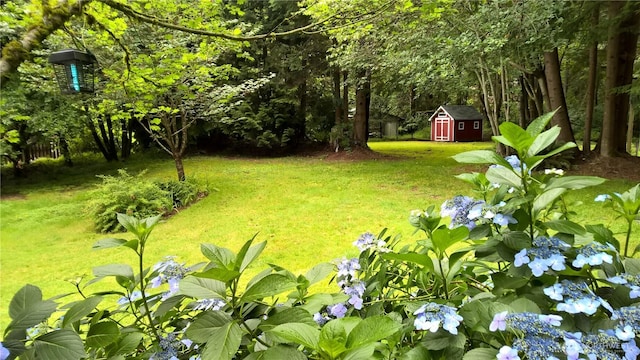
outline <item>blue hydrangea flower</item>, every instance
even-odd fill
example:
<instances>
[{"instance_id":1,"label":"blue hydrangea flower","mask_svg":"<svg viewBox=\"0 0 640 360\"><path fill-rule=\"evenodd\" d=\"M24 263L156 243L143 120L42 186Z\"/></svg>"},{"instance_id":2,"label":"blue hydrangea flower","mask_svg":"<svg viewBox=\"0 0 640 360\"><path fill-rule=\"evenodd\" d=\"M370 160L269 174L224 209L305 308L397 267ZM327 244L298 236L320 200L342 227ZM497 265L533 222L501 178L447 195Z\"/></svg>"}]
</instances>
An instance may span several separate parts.
<instances>
[{"instance_id":1,"label":"blue hydrangea flower","mask_svg":"<svg viewBox=\"0 0 640 360\"><path fill-rule=\"evenodd\" d=\"M452 229L459 226L465 226L470 229L473 229L476 225L474 221L469 219L469 212L475 205L483 203L482 202L473 200L472 198L465 196L455 196L454 198L444 202L441 207L441 217L451 217L451 222L449 226Z\"/></svg>"},{"instance_id":2,"label":"blue hydrangea flower","mask_svg":"<svg viewBox=\"0 0 640 360\"><path fill-rule=\"evenodd\" d=\"M509 224L516 224L517 220L513 217L511 215L498 213L493 218L493 223L502 226L506 226Z\"/></svg>"},{"instance_id":3,"label":"blue hydrangea flower","mask_svg":"<svg viewBox=\"0 0 640 360\"><path fill-rule=\"evenodd\" d=\"M637 359L640 354L640 348L636 345L635 338L630 341L622 344L622 350L624 351L625 355L625 356L624 360L632 360Z\"/></svg>"},{"instance_id":4,"label":"blue hydrangea flower","mask_svg":"<svg viewBox=\"0 0 640 360\"><path fill-rule=\"evenodd\" d=\"M342 279L347 278L357 278L357 271L361 269L358 258L353 258L351 259L344 259L337 265L338 269L337 277Z\"/></svg>"},{"instance_id":5,"label":"blue hydrangea flower","mask_svg":"<svg viewBox=\"0 0 640 360\"><path fill-rule=\"evenodd\" d=\"M149 358L149 360L178 360L178 356L181 350L189 347L191 342L186 339L182 341L178 340L175 333L168 333L165 337L161 338L158 345L160 349Z\"/></svg>"},{"instance_id":6,"label":"blue hydrangea flower","mask_svg":"<svg viewBox=\"0 0 640 360\"><path fill-rule=\"evenodd\" d=\"M543 289L544 294L546 295L550 298L557 301L562 301L563 299L563 295L564 289L562 285L563 284L557 283L552 286L553 287L548 287Z\"/></svg>"},{"instance_id":7,"label":"blue hydrangea flower","mask_svg":"<svg viewBox=\"0 0 640 360\"><path fill-rule=\"evenodd\" d=\"M193 303L195 304L193 308L195 310L200 310L207 311L211 310L213 311L217 311L223 308L226 304L223 300L219 299L215 299L211 298L213 299L202 299L195 302Z\"/></svg>"},{"instance_id":8,"label":"blue hydrangea flower","mask_svg":"<svg viewBox=\"0 0 640 360\"><path fill-rule=\"evenodd\" d=\"M377 239L375 235L369 232L366 232L359 237L353 244L355 246L362 252L371 249L376 250L382 252L390 252L391 250L386 247L386 241Z\"/></svg>"},{"instance_id":9,"label":"blue hydrangea flower","mask_svg":"<svg viewBox=\"0 0 640 360\"><path fill-rule=\"evenodd\" d=\"M557 238L538 237L534 240L531 248L527 249L523 249L515 255L514 266L519 267L525 264L529 267L535 277L539 277L550 269L557 271L561 271L565 269L566 256L563 255L562 251L569 248L569 245Z\"/></svg>"},{"instance_id":10,"label":"blue hydrangea flower","mask_svg":"<svg viewBox=\"0 0 640 360\"><path fill-rule=\"evenodd\" d=\"M170 256L165 258L165 260L155 265L153 269L158 275L149 282L151 288L157 287L164 283L169 283L169 290L163 294L162 299L165 300L175 294L179 291L179 283L190 270L190 269L182 264L177 263L172 256Z\"/></svg>"},{"instance_id":11,"label":"blue hydrangea flower","mask_svg":"<svg viewBox=\"0 0 640 360\"><path fill-rule=\"evenodd\" d=\"M620 327L616 327L615 332L616 337L622 341L628 341L635 338L636 335L633 329L630 325L627 325L622 328Z\"/></svg>"},{"instance_id":12,"label":"blue hydrangea flower","mask_svg":"<svg viewBox=\"0 0 640 360\"><path fill-rule=\"evenodd\" d=\"M493 319L491 323L490 324L489 330L493 332L499 330L503 331L506 330L506 317L508 313L509 312L506 311L495 314Z\"/></svg>"},{"instance_id":13,"label":"blue hydrangea flower","mask_svg":"<svg viewBox=\"0 0 640 360\"><path fill-rule=\"evenodd\" d=\"M327 315L319 312L317 314L316 312L313 316L314 321L320 326L324 325L327 322L332 319Z\"/></svg>"},{"instance_id":14,"label":"blue hydrangea flower","mask_svg":"<svg viewBox=\"0 0 640 360\"><path fill-rule=\"evenodd\" d=\"M610 245L606 245L594 242L581 247L578 251L575 259L572 263L573 266L577 268L581 268L586 265L595 266L600 265L604 262L611 264L613 261L613 256L605 251L612 251L615 249Z\"/></svg>"},{"instance_id":15,"label":"blue hydrangea flower","mask_svg":"<svg viewBox=\"0 0 640 360\"><path fill-rule=\"evenodd\" d=\"M335 317L336 318L344 318L348 309L343 303L339 303L337 304L326 307L330 315Z\"/></svg>"},{"instance_id":16,"label":"blue hydrangea flower","mask_svg":"<svg viewBox=\"0 0 640 360\"><path fill-rule=\"evenodd\" d=\"M349 260L345 259L338 265L337 283L345 294L350 296L348 303L358 310L362 309L363 305L363 296L366 289L364 282L363 282L357 278L357 271L361 269L358 258L354 258Z\"/></svg>"},{"instance_id":17,"label":"blue hydrangea flower","mask_svg":"<svg viewBox=\"0 0 640 360\"><path fill-rule=\"evenodd\" d=\"M555 284L552 289L548 288L543 290L546 295L555 300L559 301L563 301L556 306L557 310L573 314L582 313L589 315L593 315L598 309L601 306L613 313L613 308L603 299L593 293L584 282L573 282L568 280L564 280L559 284Z\"/></svg>"},{"instance_id":18,"label":"blue hydrangea flower","mask_svg":"<svg viewBox=\"0 0 640 360\"><path fill-rule=\"evenodd\" d=\"M116 303L120 306L126 306L142 298L142 294L140 290L134 290L131 294L121 297Z\"/></svg>"},{"instance_id":19,"label":"blue hydrangea flower","mask_svg":"<svg viewBox=\"0 0 640 360\"><path fill-rule=\"evenodd\" d=\"M10 355L10 353L8 349L4 347L4 346L0 341L0 360L6 360Z\"/></svg>"},{"instance_id":20,"label":"blue hydrangea flower","mask_svg":"<svg viewBox=\"0 0 640 360\"><path fill-rule=\"evenodd\" d=\"M496 356L497 360L520 360L520 358L518 355L518 351L508 346L505 346L501 347L497 355Z\"/></svg>"},{"instance_id":21,"label":"blue hydrangea flower","mask_svg":"<svg viewBox=\"0 0 640 360\"><path fill-rule=\"evenodd\" d=\"M640 274L633 275L624 273L607 279L610 282L614 284L623 285L630 289L629 297L632 299L639 298L640 296Z\"/></svg>"},{"instance_id":22,"label":"blue hydrangea flower","mask_svg":"<svg viewBox=\"0 0 640 360\"><path fill-rule=\"evenodd\" d=\"M413 313L417 316L414 321L414 325L417 330L428 330L431 332L436 332L442 323L442 328L455 336L458 332L457 326L458 327L463 319L461 316L456 313L457 309L444 305L431 302L423 305Z\"/></svg>"},{"instance_id":23,"label":"blue hydrangea flower","mask_svg":"<svg viewBox=\"0 0 640 360\"><path fill-rule=\"evenodd\" d=\"M611 196L607 194L600 194L599 196L598 194L594 200L596 202L604 202L609 199L611 198Z\"/></svg>"},{"instance_id":24,"label":"blue hydrangea flower","mask_svg":"<svg viewBox=\"0 0 640 360\"><path fill-rule=\"evenodd\" d=\"M583 348L580 342L582 335L581 333L568 333L568 331L565 335L564 351L565 351L568 360L577 360L582 352L583 354Z\"/></svg>"}]
</instances>

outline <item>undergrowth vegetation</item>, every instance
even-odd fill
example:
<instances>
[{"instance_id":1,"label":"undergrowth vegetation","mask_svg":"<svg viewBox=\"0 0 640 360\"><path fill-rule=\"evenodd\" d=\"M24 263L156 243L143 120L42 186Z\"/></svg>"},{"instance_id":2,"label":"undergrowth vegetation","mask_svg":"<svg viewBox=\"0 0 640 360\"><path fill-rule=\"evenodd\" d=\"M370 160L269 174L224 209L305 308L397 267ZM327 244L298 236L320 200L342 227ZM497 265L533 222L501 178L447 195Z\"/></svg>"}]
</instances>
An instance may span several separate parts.
<instances>
[{"instance_id":1,"label":"undergrowth vegetation","mask_svg":"<svg viewBox=\"0 0 640 360\"><path fill-rule=\"evenodd\" d=\"M454 156L459 162L490 165L485 173L462 174L457 177L473 185L477 197L455 196L437 209L433 206L410 212L409 223L425 237L409 245L383 231L378 236L367 232L354 242L360 255L317 264L304 273L294 273L272 262L262 272L251 276L248 270L261 256L267 243L249 240L236 252L216 244L201 244L204 262L188 265L171 256L152 266L145 264L145 253L152 244L151 233L161 216L140 219L121 213L116 218L134 239L107 238L94 243L94 249L108 252L120 247L137 255L134 265L120 263L96 266L92 281L74 281L81 298L58 304L66 296L44 299L38 286L27 285L17 292L9 307L10 322L0 349L9 357L57 359L321 359L591 359L636 359L640 352L636 342L640 333L640 259L632 258L640 249L629 244L640 215L640 183L623 192L602 194L589 206L604 204L625 219L627 230L617 237L605 225L576 223L564 197L573 191L601 184L604 178L566 175L562 170L536 168L546 159L576 145L570 143L551 150L560 128L545 130L550 114L534 121L526 130L504 122L494 140L512 148L518 154L504 158L489 150L470 151ZM336 292L312 292L310 287L330 276ZM110 291L90 292L90 286L108 279L116 280Z\"/></svg>"}]
</instances>

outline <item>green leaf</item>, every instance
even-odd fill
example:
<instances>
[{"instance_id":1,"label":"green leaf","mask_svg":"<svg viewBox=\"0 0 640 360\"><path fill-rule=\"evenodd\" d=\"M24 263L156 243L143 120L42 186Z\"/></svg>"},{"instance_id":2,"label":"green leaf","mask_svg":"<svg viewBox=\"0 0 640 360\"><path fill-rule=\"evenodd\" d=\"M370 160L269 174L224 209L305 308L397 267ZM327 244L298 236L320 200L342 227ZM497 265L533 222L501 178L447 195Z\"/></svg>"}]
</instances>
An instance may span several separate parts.
<instances>
[{"instance_id":1,"label":"green leaf","mask_svg":"<svg viewBox=\"0 0 640 360\"><path fill-rule=\"evenodd\" d=\"M533 205L533 212L535 218L539 212L544 209L548 206L567 190L564 188L554 188L552 189L548 189L537 197L535 199Z\"/></svg>"},{"instance_id":2,"label":"green leaf","mask_svg":"<svg viewBox=\"0 0 640 360\"><path fill-rule=\"evenodd\" d=\"M261 299L279 294L285 291L290 290L296 287L296 282L288 277L280 274L269 274L250 286L242 295L238 301L246 303L256 300Z\"/></svg>"},{"instance_id":3,"label":"green leaf","mask_svg":"<svg viewBox=\"0 0 640 360\"><path fill-rule=\"evenodd\" d=\"M87 346L95 348L103 348L117 341L120 335L120 331L118 325L111 321L105 321L92 324L87 334L86 341Z\"/></svg>"},{"instance_id":4,"label":"green leaf","mask_svg":"<svg viewBox=\"0 0 640 360\"><path fill-rule=\"evenodd\" d=\"M99 266L93 268L93 273L95 277L119 276L124 277L134 282L134 274L133 270L130 265L126 264L109 264L107 265Z\"/></svg>"},{"instance_id":5,"label":"green leaf","mask_svg":"<svg viewBox=\"0 0 640 360\"><path fill-rule=\"evenodd\" d=\"M548 221L543 224L548 227L548 228L562 233L573 234L577 234L581 235L587 232L586 231L585 228L578 224L568 220L551 220L553 221Z\"/></svg>"},{"instance_id":6,"label":"green leaf","mask_svg":"<svg viewBox=\"0 0 640 360\"><path fill-rule=\"evenodd\" d=\"M137 349L144 336L139 332L131 332L133 333L128 333L121 337L115 344L111 345L107 348L107 353L111 356L119 355L124 354L128 354L132 352Z\"/></svg>"},{"instance_id":7,"label":"green leaf","mask_svg":"<svg viewBox=\"0 0 640 360\"><path fill-rule=\"evenodd\" d=\"M10 303L9 308L9 314L12 320L6 330L16 330L20 329L24 330L40 323L49 317L52 313L56 311L57 304L50 300L42 301L42 293L38 287L31 285L26 285L15 294Z\"/></svg>"},{"instance_id":8,"label":"green leaf","mask_svg":"<svg viewBox=\"0 0 640 360\"><path fill-rule=\"evenodd\" d=\"M449 247L467 238L469 234L468 228L464 226L461 226L453 229L441 228L434 231L432 235L432 239L434 246L440 253L444 253Z\"/></svg>"},{"instance_id":9,"label":"green leaf","mask_svg":"<svg viewBox=\"0 0 640 360\"><path fill-rule=\"evenodd\" d=\"M498 353L498 349L484 348L476 348L478 349L473 349L465 353L465 354L462 360L495 360Z\"/></svg>"},{"instance_id":10,"label":"green leaf","mask_svg":"<svg viewBox=\"0 0 640 360\"><path fill-rule=\"evenodd\" d=\"M537 136L529 148L527 152L528 158L537 155L538 153L554 143L554 142L560 133L560 127L555 126L550 129L541 133L541 134Z\"/></svg>"},{"instance_id":11,"label":"green leaf","mask_svg":"<svg viewBox=\"0 0 640 360\"><path fill-rule=\"evenodd\" d=\"M555 189L559 188L570 189L581 189L587 187L600 185L607 180L599 177L589 176L565 176L551 179L548 184L545 190Z\"/></svg>"},{"instance_id":12,"label":"green leaf","mask_svg":"<svg viewBox=\"0 0 640 360\"><path fill-rule=\"evenodd\" d=\"M577 147L577 145L575 143L571 142L567 142L556 148L552 150L543 156L546 158L550 157L559 153L566 150Z\"/></svg>"},{"instance_id":13,"label":"green leaf","mask_svg":"<svg viewBox=\"0 0 640 360\"><path fill-rule=\"evenodd\" d=\"M518 154L522 154L526 151L534 140L526 131L517 125L513 123L509 122L502 122L499 127L501 136L493 136L492 139L515 149Z\"/></svg>"},{"instance_id":14,"label":"green leaf","mask_svg":"<svg viewBox=\"0 0 640 360\"><path fill-rule=\"evenodd\" d=\"M461 163L484 164L499 164L503 166L508 167L509 166L508 162L494 151L488 150L474 150L472 151L465 152L452 156L456 161Z\"/></svg>"},{"instance_id":15,"label":"green leaf","mask_svg":"<svg viewBox=\"0 0 640 360\"><path fill-rule=\"evenodd\" d=\"M329 358L334 359L338 357L347 350L346 344L347 338L346 330L343 324L339 321L330 321L321 328L318 346L324 352L329 355Z\"/></svg>"},{"instance_id":16,"label":"green leaf","mask_svg":"<svg viewBox=\"0 0 640 360\"><path fill-rule=\"evenodd\" d=\"M536 137L544 130L551 119L557 110L546 113L533 120L528 126L526 130L528 134L532 137Z\"/></svg>"},{"instance_id":17,"label":"green leaf","mask_svg":"<svg viewBox=\"0 0 640 360\"><path fill-rule=\"evenodd\" d=\"M325 279L329 274L333 272L334 268L334 265L329 263L321 263L316 265L312 268L305 274L305 278L309 281L309 285L316 283Z\"/></svg>"},{"instance_id":18,"label":"green leaf","mask_svg":"<svg viewBox=\"0 0 640 360\"><path fill-rule=\"evenodd\" d=\"M295 307L291 308L287 308L278 312L271 316L267 319L262 322L260 326L265 331L274 327L278 325L289 323L304 323L312 326L316 324L314 320L312 315L307 311L299 307Z\"/></svg>"},{"instance_id":19,"label":"green leaf","mask_svg":"<svg viewBox=\"0 0 640 360\"><path fill-rule=\"evenodd\" d=\"M376 342L392 335L396 332L399 331L402 326L387 316L374 316L366 318L355 327L349 334L347 341L347 348L355 348L371 342Z\"/></svg>"},{"instance_id":20,"label":"green leaf","mask_svg":"<svg viewBox=\"0 0 640 360\"><path fill-rule=\"evenodd\" d=\"M432 270L433 270L434 266L432 261L430 257L425 254L420 254L411 252L409 253L384 253L380 255L383 259L390 260L395 260L404 261L420 265Z\"/></svg>"},{"instance_id":21,"label":"green leaf","mask_svg":"<svg viewBox=\"0 0 640 360\"><path fill-rule=\"evenodd\" d=\"M226 300L226 286L224 282L218 280L205 278L196 277L190 275L181 280L179 284L180 294L192 297L198 299L219 299Z\"/></svg>"},{"instance_id":22,"label":"green leaf","mask_svg":"<svg viewBox=\"0 0 640 360\"><path fill-rule=\"evenodd\" d=\"M488 180L493 183L502 184L512 187L516 188L520 188L522 185L522 181L520 177L511 169L510 164L509 167L491 167L487 170L486 175Z\"/></svg>"},{"instance_id":23,"label":"green leaf","mask_svg":"<svg viewBox=\"0 0 640 360\"><path fill-rule=\"evenodd\" d=\"M267 243L265 241L250 247L247 251L241 258L239 252L237 261L241 261L240 268L239 266L239 271L242 272L261 254L265 247Z\"/></svg>"},{"instance_id":24,"label":"green leaf","mask_svg":"<svg viewBox=\"0 0 640 360\"><path fill-rule=\"evenodd\" d=\"M208 278L220 281L226 284L233 280L237 278L241 275L238 271L232 270L222 267L217 267L198 273L194 274L193 276L201 278Z\"/></svg>"},{"instance_id":25,"label":"green leaf","mask_svg":"<svg viewBox=\"0 0 640 360\"><path fill-rule=\"evenodd\" d=\"M282 324L277 326L269 331L275 335L288 341L305 346L309 349L318 349L318 346L320 331L317 327L301 323L292 323L290 324Z\"/></svg>"},{"instance_id":26,"label":"green leaf","mask_svg":"<svg viewBox=\"0 0 640 360\"><path fill-rule=\"evenodd\" d=\"M186 332L187 337L192 340L199 343L203 343L207 341L212 331L225 326L234 320L226 313L219 311L208 311L197 317L193 323L188 328Z\"/></svg>"},{"instance_id":27,"label":"green leaf","mask_svg":"<svg viewBox=\"0 0 640 360\"><path fill-rule=\"evenodd\" d=\"M234 322L230 322L221 327L212 330L202 354L202 360L230 360L234 358L236 353L240 346L242 335L242 331L238 324Z\"/></svg>"},{"instance_id":28,"label":"green leaf","mask_svg":"<svg viewBox=\"0 0 640 360\"><path fill-rule=\"evenodd\" d=\"M231 266L235 261L235 256L231 250L224 248L211 244L201 244L201 250L202 254L214 263L220 267L231 270L234 268Z\"/></svg>"},{"instance_id":29,"label":"green leaf","mask_svg":"<svg viewBox=\"0 0 640 360\"><path fill-rule=\"evenodd\" d=\"M525 277L513 277L501 272L492 273L491 277L497 289L517 289L523 287L529 283L529 279Z\"/></svg>"},{"instance_id":30,"label":"green leaf","mask_svg":"<svg viewBox=\"0 0 640 360\"><path fill-rule=\"evenodd\" d=\"M65 328L71 324L81 319L93 311L98 304L104 299L99 296L92 296L81 301L73 305L66 313L63 319L62 328Z\"/></svg>"},{"instance_id":31,"label":"green leaf","mask_svg":"<svg viewBox=\"0 0 640 360\"><path fill-rule=\"evenodd\" d=\"M292 347L283 345L277 345L266 350L263 355L262 360L307 360L307 357L303 353Z\"/></svg>"},{"instance_id":32,"label":"green leaf","mask_svg":"<svg viewBox=\"0 0 640 360\"><path fill-rule=\"evenodd\" d=\"M54 331L38 337L34 341L33 345L38 358L50 360L67 360L80 359L86 357L87 355L84 350L84 345L82 340L77 333L71 330L63 329Z\"/></svg>"},{"instance_id":33,"label":"green leaf","mask_svg":"<svg viewBox=\"0 0 640 360\"><path fill-rule=\"evenodd\" d=\"M122 246L128 242L128 240L115 238L107 238L99 240L97 242L93 244L92 249L97 250Z\"/></svg>"},{"instance_id":34,"label":"green leaf","mask_svg":"<svg viewBox=\"0 0 640 360\"><path fill-rule=\"evenodd\" d=\"M342 358L345 360L368 360L372 359L377 345L376 343L369 343L371 344L366 344L359 347L350 349L344 353Z\"/></svg>"},{"instance_id":35,"label":"green leaf","mask_svg":"<svg viewBox=\"0 0 640 360\"><path fill-rule=\"evenodd\" d=\"M631 275L636 275L640 274L640 259L634 258L624 258L623 263L624 267L627 273Z\"/></svg>"},{"instance_id":36,"label":"green leaf","mask_svg":"<svg viewBox=\"0 0 640 360\"><path fill-rule=\"evenodd\" d=\"M516 312L520 313L527 312L531 313L540 314L541 311L537 304L531 300L521 297L514 301L509 304L512 309Z\"/></svg>"}]
</instances>

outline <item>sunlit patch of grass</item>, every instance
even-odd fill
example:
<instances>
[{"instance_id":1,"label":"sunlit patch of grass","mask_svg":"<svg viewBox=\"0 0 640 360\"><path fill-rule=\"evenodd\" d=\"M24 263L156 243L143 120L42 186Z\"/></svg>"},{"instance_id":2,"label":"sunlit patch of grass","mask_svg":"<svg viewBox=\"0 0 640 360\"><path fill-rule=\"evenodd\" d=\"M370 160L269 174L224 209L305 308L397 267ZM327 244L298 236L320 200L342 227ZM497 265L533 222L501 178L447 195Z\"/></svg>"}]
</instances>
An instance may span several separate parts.
<instances>
[{"instance_id":1,"label":"sunlit patch of grass","mask_svg":"<svg viewBox=\"0 0 640 360\"><path fill-rule=\"evenodd\" d=\"M400 234L406 244L420 239L406 220L411 209L424 209L431 205L439 206L445 200L459 194L473 195L470 185L452 176L467 171L483 171L486 167L459 165L450 157L462 151L494 148L492 143L446 143L405 141L370 143L372 150L393 156L380 160L346 161L327 161L320 157L293 157L254 159L196 156L185 159L186 173L209 187L210 195L159 224L152 234L147 249L146 265L151 266L169 255L177 255L177 261L192 264L206 260L200 253L200 243L212 243L238 251L244 242L257 234L256 240L269 242L263 254L249 271L256 273L273 262L298 274L303 273L319 262L329 262L337 258L357 256L357 249L351 244L366 230L377 234L386 227L390 235ZM132 175L148 168L147 176L159 180L174 179L175 173L173 160L164 158L134 158L124 163L79 162L74 168L55 167L56 176L51 178L46 170L24 180L3 180L3 193L22 195L1 200L0 256L2 287L0 291L0 330L8 324L7 309L11 297L25 282L41 286L46 297L74 290L65 280L78 275L90 275L92 267L115 262L132 264L135 259L132 251L122 248L93 251L90 245L107 235L94 233L91 221L84 210L89 190L99 183L98 174L115 174L118 167L126 168ZM582 201L583 205L571 208L576 210L575 220L581 224L600 223L611 225L616 233L623 230L619 220L592 200L598 193L625 190L634 185L621 181L612 181L593 189L580 190L569 197L569 201ZM130 234L115 234L116 237L131 238Z\"/></svg>"}]
</instances>

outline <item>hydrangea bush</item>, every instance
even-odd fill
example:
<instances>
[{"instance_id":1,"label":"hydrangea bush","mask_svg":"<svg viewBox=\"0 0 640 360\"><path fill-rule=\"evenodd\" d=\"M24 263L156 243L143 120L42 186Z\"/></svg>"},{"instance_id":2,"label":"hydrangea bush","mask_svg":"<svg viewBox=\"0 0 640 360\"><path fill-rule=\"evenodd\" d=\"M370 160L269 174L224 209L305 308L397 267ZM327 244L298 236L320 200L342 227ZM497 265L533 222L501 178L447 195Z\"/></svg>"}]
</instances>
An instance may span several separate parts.
<instances>
[{"instance_id":1,"label":"hydrangea bush","mask_svg":"<svg viewBox=\"0 0 640 360\"><path fill-rule=\"evenodd\" d=\"M575 145L567 144L551 150L560 131L557 127L544 130L552 114L546 114L524 129L508 122L500 125L502 135L493 138L515 152L505 159L490 151L473 151L454 156L460 162L490 165L485 172L457 176L472 184L477 196L457 196L441 206L411 211L409 221L423 237L409 246L382 231L378 236L367 232L353 242L360 256L317 265L304 274L295 274L275 264L247 280L247 271L267 245L252 238L237 252L211 244L201 245L205 263L185 265L172 256L151 267L144 263L144 253L158 216L141 220L119 213L118 220L134 239L104 239L93 245L97 251L124 246L137 254L139 263L96 266L93 280L75 283L78 295L65 303L66 295L44 300L38 287L27 285L14 296L8 312L12 320L3 336L0 359L149 359L153 360L208 359L350 359L636 359L640 353L637 342L640 333L640 260L632 257L640 249L629 249L633 227L640 218L640 183L623 194L603 194L597 198L624 218L628 226L621 243L605 226L576 223L563 197L570 191L602 183L605 179L565 175L558 169L539 169L544 160ZM90 284L111 278L118 287L110 291L89 293ZM309 291L311 286L328 278L337 286L334 293Z\"/></svg>"}]
</instances>

